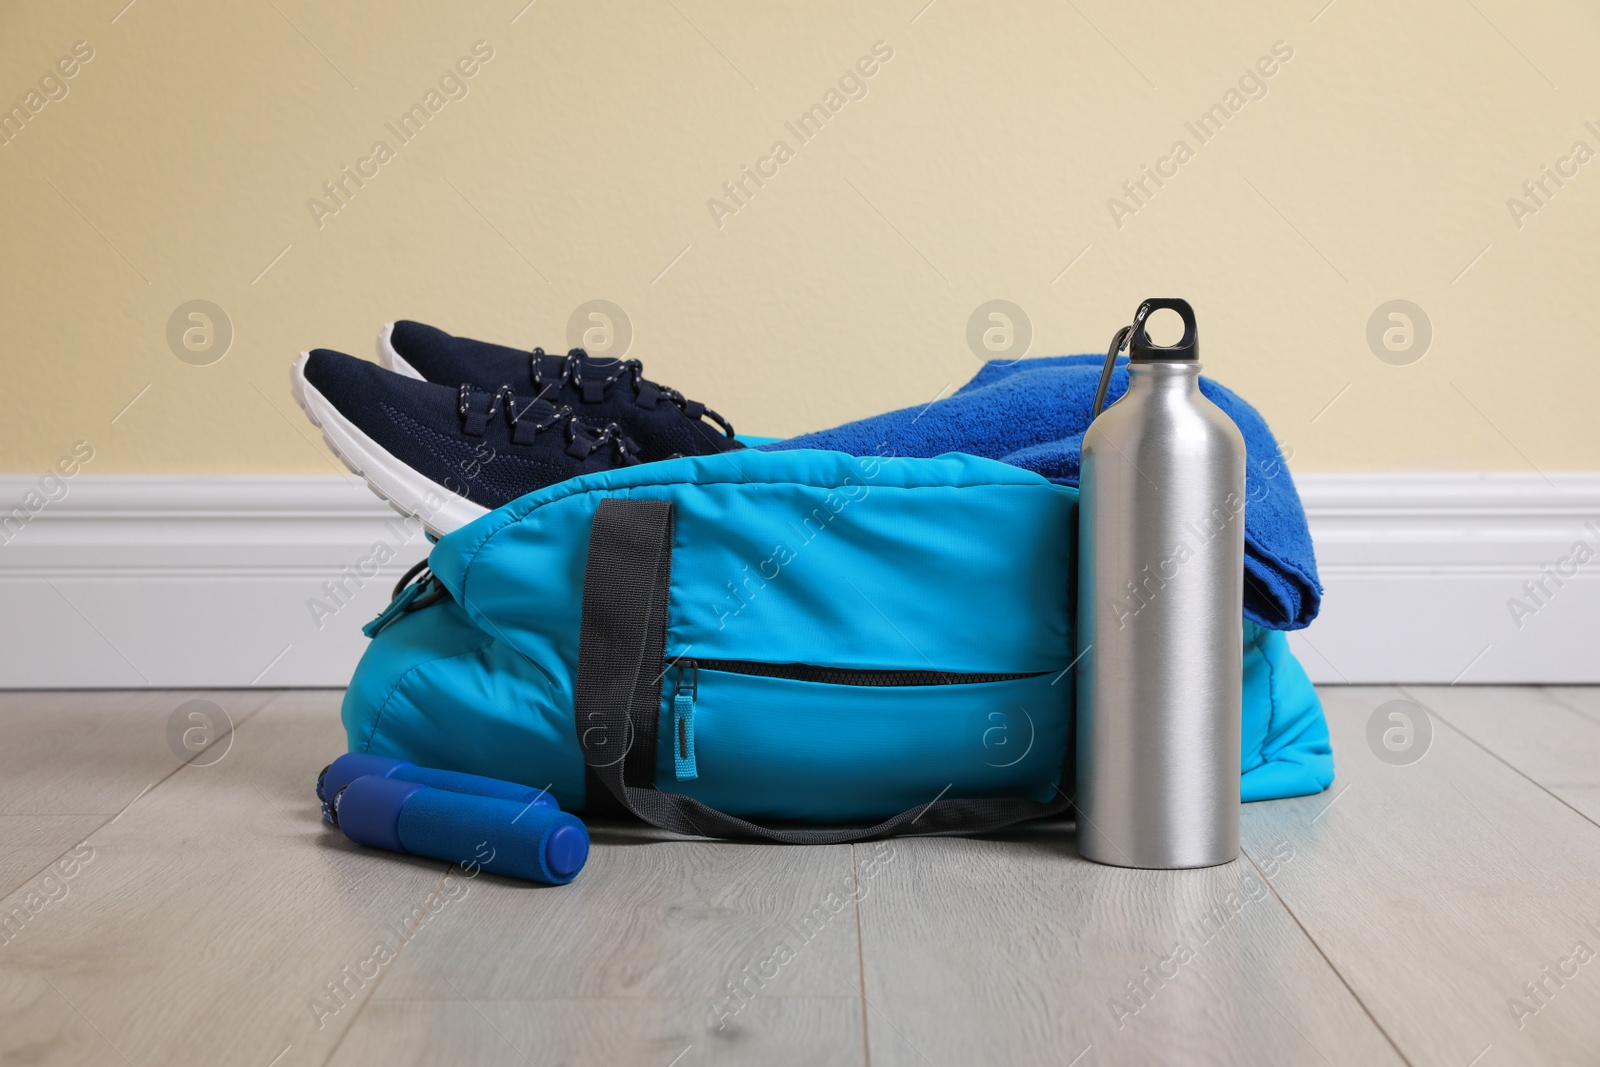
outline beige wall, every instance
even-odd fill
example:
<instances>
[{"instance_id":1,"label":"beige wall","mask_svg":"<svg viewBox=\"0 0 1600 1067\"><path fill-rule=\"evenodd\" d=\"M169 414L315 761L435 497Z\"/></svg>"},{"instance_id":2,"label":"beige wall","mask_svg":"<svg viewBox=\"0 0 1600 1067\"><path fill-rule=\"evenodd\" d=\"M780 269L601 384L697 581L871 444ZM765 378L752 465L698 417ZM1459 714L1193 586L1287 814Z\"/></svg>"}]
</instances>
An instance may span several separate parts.
<instances>
[{"instance_id":1,"label":"beige wall","mask_svg":"<svg viewBox=\"0 0 1600 1067\"><path fill-rule=\"evenodd\" d=\"M53 95L0 152L1 321L0 470L40 471L89 441L94 472L326 472L332 462L286 394L291 357L314 345L370 355L375 328L398 316L513 344L563 346L568 315L591 297L625 308L648 373L718 407L743 431L788 434L933 398L977 369L966 339L968 316L990 298L1014 301L1032 320L1031 355L1098 349L1145 295L1186 295L1199 309L1206 369L1260 406L1303 469L1598 469L1600 161L1515 218L1507 200L1582 143L1600 151L1600 12L1593 4L1350 0L1212 5L1006 4L951 0L785 6L688 0L324 4L310 0L19 2L0 3L0 106L25 105L42 80ZM194 298L219 304L235 330L227 356L205 367L179 361L165 339L169 315ZM1403 367L1379 361L1366 341L1369 316L1396 297L1424 308L1435 335L1424 359ZM481 40L494 53L407 145L385 130ZM875 45L892 54L809 144L785 129ZM395 153L339 212L317 219L306 202L383 139ZM716 219L707 201L783 140L794 155L737 211ZM1181 140L1193 153L1141 206L1121 192ZM1214 103L1243 104L1206 144L1185 127ZM94 55L58 84L46 77L80 40ZM1279 41L1272 76L1223 97Z\"/></svg>"}]
</instances>

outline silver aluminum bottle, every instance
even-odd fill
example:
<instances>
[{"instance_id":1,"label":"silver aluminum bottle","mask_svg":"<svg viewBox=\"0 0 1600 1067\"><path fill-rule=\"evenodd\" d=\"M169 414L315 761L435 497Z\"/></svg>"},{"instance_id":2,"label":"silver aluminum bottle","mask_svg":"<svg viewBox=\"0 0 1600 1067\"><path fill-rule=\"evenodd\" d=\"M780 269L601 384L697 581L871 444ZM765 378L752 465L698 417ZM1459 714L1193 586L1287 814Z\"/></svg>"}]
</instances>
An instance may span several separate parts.
<instances>
[{"instance_id":1,"label":"silver aluminum bottle","mask_svg":"<svg viewBox=\"0 0 1600 1067\"><path fill-rule=\"evenodd\" d=\"M1096 417L1083 438L1080 482L1076 782L1077 832L1080 854L1096 862L1134 868L1196 868L1231 862L1239 853L1243 555L1246 453L1242 435L1229 417L1198 391L1200 367L1193 310L1182 300L1148 300L1112 346L1097 408L1116 352L1129 331L1129 388L1119 400ZM1164 308L1179 312L1185 336L1173 347L1154 346L1143 328L1150 312Z\"/></svg>"}]
</instances>

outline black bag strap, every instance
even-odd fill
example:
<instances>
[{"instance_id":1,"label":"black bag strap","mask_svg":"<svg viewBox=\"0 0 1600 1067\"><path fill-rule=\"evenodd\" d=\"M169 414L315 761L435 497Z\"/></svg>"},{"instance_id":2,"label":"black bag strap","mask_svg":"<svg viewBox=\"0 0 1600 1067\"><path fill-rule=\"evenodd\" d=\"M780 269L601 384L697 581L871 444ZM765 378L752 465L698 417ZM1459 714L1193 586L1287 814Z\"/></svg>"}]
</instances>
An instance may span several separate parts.
<instances>
[{"instance_id":1,"label":"black bag strap","mask_svg":"<svg viewBox=\"0 0 1600 1067\"><path fill-rule=\"evenodd\" d=\"M606 498L600 504L592 524L584 585L575 703L576 723L587 769L625 809L654 826L682 834L712 837L755 838L790 844L830 844L860 841L900 834L987 831L1061 812L1071 805L1064 795L1044 804L1023 798L945 799L942 795L871 826L839 828L772 828L735 817L686 796L661 792L653 787L665 650L674 520L671 502Z\"/></svg>"}]
</instances>

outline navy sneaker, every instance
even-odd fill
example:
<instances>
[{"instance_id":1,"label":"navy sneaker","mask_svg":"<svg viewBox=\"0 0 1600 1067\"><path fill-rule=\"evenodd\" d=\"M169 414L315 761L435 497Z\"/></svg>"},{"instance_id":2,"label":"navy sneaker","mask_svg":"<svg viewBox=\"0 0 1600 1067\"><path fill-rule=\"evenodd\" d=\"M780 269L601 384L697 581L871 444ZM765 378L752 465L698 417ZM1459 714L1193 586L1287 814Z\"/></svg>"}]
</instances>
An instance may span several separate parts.
<instances>
[{"instance_id":1,"label":"navy sneaker","mask_svg":"<svg viewBox=\"0 0 1600 1067\"><path fill-rule=\"evenodd\" d=\"M417 516L431 533L441 536L529 492L576 475L636 464L635 448L615 425L597 430L580 422L570 409L506 388L484 389L468 384L453 387L416 380L342 353L321 349L303 354L294 365L290 381L294 398L344 463L403 514Z\"/></svg>"},{"instance_id":2,"label":"navy sneaker","mask_svg":"<svg viewBox=\"0 0 1600 1067\"><path fill-rule=\"evenodd\" d=\"M465 380L489 389L508 384L559 405L569 405L584 421L599 425L616 424L639 445L641 462L687 455L708 455L742 448L731 425L715 412L673 390L643 378L641 361L594 358L575 348L565 356L547 354L540 348L529 351L453 336L426 324L402 320L383 326L376 344L381 365L412 378L453 386Z\"/></svg>"}]
</instances>

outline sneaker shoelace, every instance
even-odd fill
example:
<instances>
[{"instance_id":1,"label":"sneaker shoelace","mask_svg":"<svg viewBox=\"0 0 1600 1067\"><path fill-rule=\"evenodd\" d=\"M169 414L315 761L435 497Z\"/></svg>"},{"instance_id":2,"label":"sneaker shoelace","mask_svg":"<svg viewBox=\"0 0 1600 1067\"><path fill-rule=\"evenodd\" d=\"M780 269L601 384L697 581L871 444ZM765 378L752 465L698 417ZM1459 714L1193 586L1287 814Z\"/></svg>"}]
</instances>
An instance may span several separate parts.
<instances>
[{"instance_id":1,"label":"sneaker shoelace","mask_svg":"<svg viewBox=\"0 0 1600 1067\"><path fill-rule=\"evenodd\" d=\"M464 382L458 389L458 414L462 423L462 433L480 438L496 415L504 414L509 422L511 442L518 445L532 444L539 434L558 428L563 432L568 456L581 460L607 445L612 449L612 463L619 466L637 461L638 447L615 422L597 431L580 421L569 405L555 406L538 396L520 405L513 389L508 384L488 393L488 404L477 411L472 406L473 394L486 392Z\"/></svg>"},{"instance_id":2,"label":"sneaker shoelace","mask_svg":"<svg viewBox=\"0 0 1600 1067\"><path fill-rule=\"evenodd\" d=\"M589 358L582 348L573 348L563 359L554 381L546 381L542 372L542 359L548 354L540 347L534 349L530 357L531 374L536 394L542 398L553 389L556 393L569 382L581 391L585 403L596 403L602 401L611 386L626 378L631 386L637 405L649 409L664 399L678 407L690 420L708 418L719 426L727 438L735 439L735 430L728 421L702 403L689 399L677 390L654 383L643 377L641 360L635 359L617 361L610 372L602 375L591 360L588 367L589 375L585 375L584 361Z\"/></svg>"}]
</instances>

